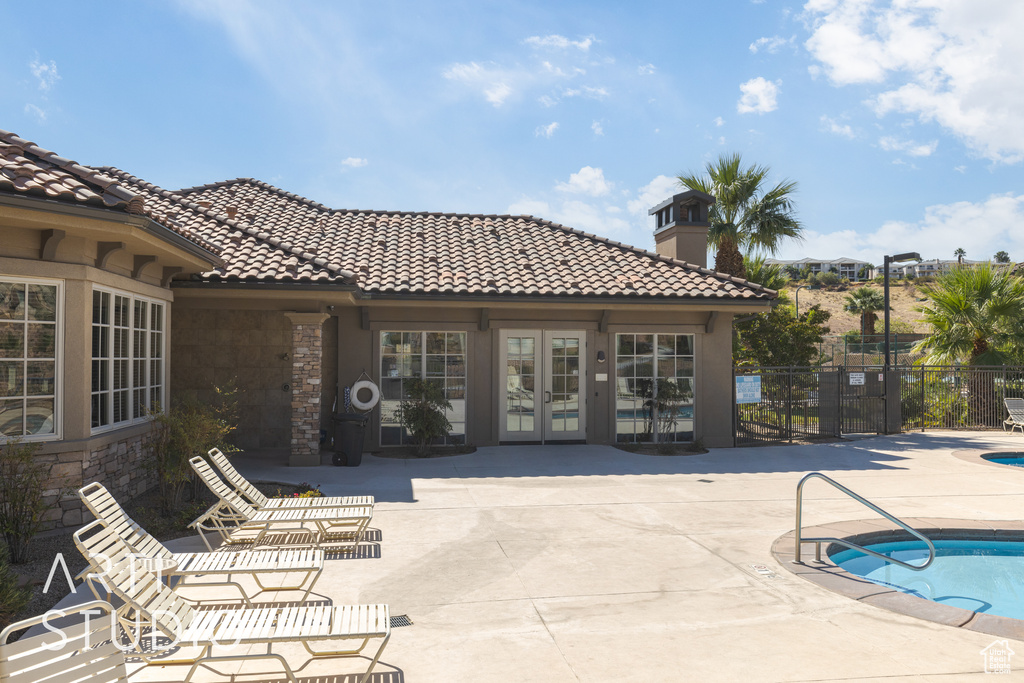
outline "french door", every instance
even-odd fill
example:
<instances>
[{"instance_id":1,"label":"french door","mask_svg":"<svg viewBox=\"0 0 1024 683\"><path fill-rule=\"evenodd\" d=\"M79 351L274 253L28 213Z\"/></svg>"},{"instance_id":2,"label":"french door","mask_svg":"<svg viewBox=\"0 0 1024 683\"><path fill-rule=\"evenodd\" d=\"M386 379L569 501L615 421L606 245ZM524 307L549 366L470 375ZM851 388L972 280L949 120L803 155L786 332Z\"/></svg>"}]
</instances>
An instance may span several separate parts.
<instances>
[{"instance_id":1,"label":"french door","mask_svg":"<svg viewBox=\"0 0 1024 683\"><path fill-rule=\"evenodd\" d=\"M579 331L503 330L500 334L501 355L500 362L501 373L500 436L501 441L567 441L584 440L586 436L585 416L586 412L586 332Z\"/></svg>"}]
</instances>

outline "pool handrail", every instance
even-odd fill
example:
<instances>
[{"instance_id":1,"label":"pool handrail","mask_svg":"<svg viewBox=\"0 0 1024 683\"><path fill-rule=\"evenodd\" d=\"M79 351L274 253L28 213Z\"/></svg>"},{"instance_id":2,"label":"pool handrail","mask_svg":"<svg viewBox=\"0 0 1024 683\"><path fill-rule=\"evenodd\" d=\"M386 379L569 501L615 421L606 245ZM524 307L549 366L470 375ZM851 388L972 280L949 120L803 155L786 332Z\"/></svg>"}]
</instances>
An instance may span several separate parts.
<instances>
[{"instance_id":1,"label":"pool handrail","mask_svg":"<svg viewBox=\"0 0 1024 683\"><path fill-rule=\"evenodd\" d=\"M935 547L931 540L899 519L827 476L819 472L811 472L803 477L797 485L796 500L795 553L794 562L801 563L801 543L815 543L815 562L821 562L821 544L826 542L835 543L856 551L875 557L885 562L895 564L913 571L920 571L928 567L935 559ZM924 542L929 550L928 558L922 565L915 565L896 559L840 538L830 537L819 537L805 538L801 537L802 519L802 494L805 483L812 478L819 478L876 512Z\"/></svg>"}]
</instances>

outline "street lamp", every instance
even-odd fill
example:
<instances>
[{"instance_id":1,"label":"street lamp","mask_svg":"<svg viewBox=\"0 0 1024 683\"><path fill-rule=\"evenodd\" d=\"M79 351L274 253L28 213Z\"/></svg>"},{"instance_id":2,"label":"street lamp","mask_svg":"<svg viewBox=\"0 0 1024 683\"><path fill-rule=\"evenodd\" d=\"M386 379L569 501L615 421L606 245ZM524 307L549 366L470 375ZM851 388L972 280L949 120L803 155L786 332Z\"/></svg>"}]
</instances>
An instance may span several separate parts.
<instances>
[{"instance_id":1,"label":"street lamp","mask_svg":"<svg viewBox=\"0 0 1024 683\"><path fill-rule=\"evenodd\" d=\"M885 255L883 259L884 305L884 357L883 376L884 412L883 420L885 434L890 433L889 426L889 399L888 384L891 361L890 356L890 297L889 292L890 264L912 260L920 262L921 258L918 252L908 252L893 256Z\"/></svg>"},{"instance_id":2,"label":"street lamp","mask_svg":"<svg viewBox=\"0 0 1024 683\"><path fill-rule=\"evenodd\" d=\"M890 296L889 292L890 264L900 262L913 260L919 262L921 261L920 253L915 252L908 252L893 256L885 255L883 258L883 266L884 272L883 276L884 288L884 370L887 374L891 364L890 351Z\"/></svg>"},{"instance_id":3,"label":"street lamp","mask_svg":"<svg viewBox=\"0 0 1024 683\"><path fill-rule=\"evenodd\" d=\"M799 317L799 290L810 287L807 285L801 285L796 288L795 293L795 301L796 313L798 319Z\"/></svg>"}]
</instances>

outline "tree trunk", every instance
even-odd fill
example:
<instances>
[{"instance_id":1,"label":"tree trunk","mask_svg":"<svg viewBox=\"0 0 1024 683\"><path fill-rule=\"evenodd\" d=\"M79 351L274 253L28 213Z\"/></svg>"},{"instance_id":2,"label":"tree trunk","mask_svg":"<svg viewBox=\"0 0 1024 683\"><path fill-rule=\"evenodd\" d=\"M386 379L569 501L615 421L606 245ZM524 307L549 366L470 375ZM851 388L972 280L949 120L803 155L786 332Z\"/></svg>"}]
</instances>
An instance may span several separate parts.
<instances>
[{"instance_id":1,"label":"tree trunk","mask_svg":"<svg viewBox=\"0 0 1024 683\"><path fill-rule=\"evenodd\" d=\"M862 314L863 318L863 325L864 329L863 336L865 337L875 335L875 325L877 318L877 316L874 311L866 311Z\"/></svg>"},{"instance_id":2,"label":"tree trunk","mask_svg":"<svg viewBox=\"0 0 1024 683\"><path fill-rule=\"evenodd\" d=\"M743 261L743 257L738 248L738 246L731 238L723 237L716 254L715 265L715 271L741 278L746 278L746 273Z\"/></svg>"}]
</instances>

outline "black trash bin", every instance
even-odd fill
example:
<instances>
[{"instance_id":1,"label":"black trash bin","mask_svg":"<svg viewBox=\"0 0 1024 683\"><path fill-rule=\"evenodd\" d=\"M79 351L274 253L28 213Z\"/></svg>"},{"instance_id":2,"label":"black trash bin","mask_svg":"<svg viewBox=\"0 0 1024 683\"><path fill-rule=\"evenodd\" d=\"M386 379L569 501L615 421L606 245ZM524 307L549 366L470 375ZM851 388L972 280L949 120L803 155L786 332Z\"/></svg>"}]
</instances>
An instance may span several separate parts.
<instances>
[{"instance_id":1,"label":"black trash bin","mask_svg":"<svg viewBox=\"0 0 1024 683\"><path fill-rule=\"evenodd\" d=\"M338 466L344 465L352 467L360 465L363 448L365 430L369 417L369 413L340 413L334 415L333 419L335 423L335 454L332 460L333 465Z\"/></svg>"}]
</instances>

